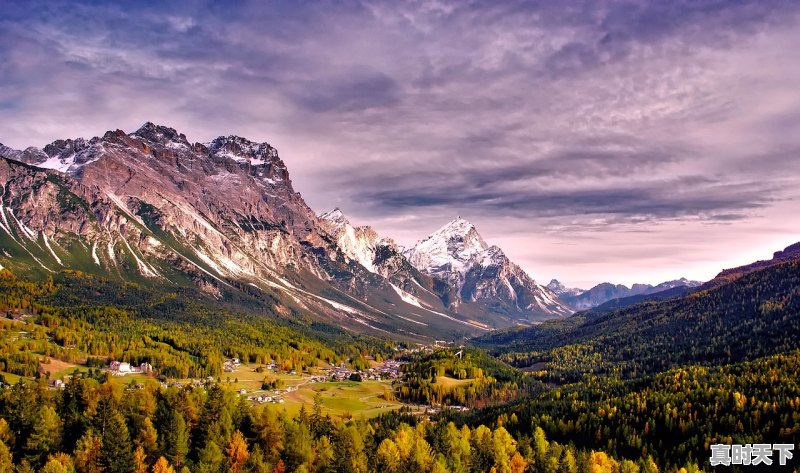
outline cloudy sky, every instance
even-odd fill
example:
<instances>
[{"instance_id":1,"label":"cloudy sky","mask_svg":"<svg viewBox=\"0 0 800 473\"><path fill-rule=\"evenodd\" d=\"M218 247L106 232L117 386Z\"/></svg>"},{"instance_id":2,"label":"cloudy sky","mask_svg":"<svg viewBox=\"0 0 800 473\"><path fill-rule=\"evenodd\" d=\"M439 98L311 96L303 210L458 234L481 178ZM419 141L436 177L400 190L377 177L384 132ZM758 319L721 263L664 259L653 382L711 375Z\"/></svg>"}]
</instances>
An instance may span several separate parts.
<instances>
[{"instance_id":1,"label":"cloudy sky","mask_svg":"<svg viewBox=\"0 0 800 473\"><path fill-rule=\"evenodd\" d=\"M800 3L789 1L655 1L649 2L383 1L310 2L81 2L0 2L0 142L13 147L41 146L57 138L96 136L110 129L134 130L147 120L176 128L195 141L207 141L219 135L236 134L277 146L299 191L317 212L339 205L355 224L369 224L403 244L412 244L457 215L470 219L489 242L496 244L541 282L554 277L573 285L587 286L600 281L653 283L682 276L707 280L720 269L766 257L800 238Z\"/></svg>"}]
</instances>

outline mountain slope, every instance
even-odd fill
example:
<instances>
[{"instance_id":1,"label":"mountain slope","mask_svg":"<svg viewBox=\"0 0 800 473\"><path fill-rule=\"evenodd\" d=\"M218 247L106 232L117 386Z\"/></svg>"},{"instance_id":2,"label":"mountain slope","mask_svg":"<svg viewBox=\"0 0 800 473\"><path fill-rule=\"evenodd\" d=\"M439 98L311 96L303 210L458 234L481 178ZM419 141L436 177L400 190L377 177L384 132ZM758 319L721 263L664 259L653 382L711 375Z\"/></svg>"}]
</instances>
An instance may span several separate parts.
<instances>
[{"instance_id":1,"label":"mountain slope","mask_svg":"<svg viewBox=\"0 0 800 473\"><path fill-rule=\"evenodd\" d=\"M283 310L310 313L345 329L421 339L464 336L485 330L485 326L471 317L448 311L436 295L440 309L423 308L403 290L399 292L386 277L347 257L325 225L293 189L286 166L272 146L233 136L220 137L208 143L190 143L184 135L171 128L148 123L130 135L118 129L89 140L59 140L40 150L31 147L22 152L0 147L0 181L2 188L0 215L0 264L19 274L40 277L62 269L77 269L119 280L178 287L192 285L204 290L210 297L220 298L232 291L261 292L266 299L277 297ZM383 267L390 267L391 256L382 251Z\"/></svg>"},{"instance_id":2,"label":"mountain slope","mask_svg":"<svg viewBox=\"0 0 800 473\"><path fill-rule=\"evenodd\" d=\"M651 301L615 310L595 313L583 312L563 320L548 321L538 326L489 334L475 340L475 344L506 353L520 352L526 355L508 355L527 364L546 363L553 375L563 380L574 379L582 374L604 372L609 370L629 376L658 372L687 363L730 363L800 348L800 258L795 258L751 272L731 282L683 296L662 301Z\"/></svg>"},{"instance_id":3,"label":"mountain slope","mask_svg":"<svg viewBox=\"0 0 800 473\"><path fill-rule=\"evenodd\" d=\"M795 243L785 248L784 250L775 252L771 260L762 260L746 265L734 268L726 269L722 271L710 281L702 285L702 289L706 289L718 286L727 282L733 281L742 276L758 270L766 268L787 261L791 261L800 258L800 243Z\"/></svg>"},{"instance_id":4,"label":"mountain slope","mask_svg":"<svg viewBox=\"0 0 800 473\"><path fill-rule=\"evenodd\" d=\"M547 288L538 284L517 265L510 261L499 247L488 245L469 221L458 217L415 245L404 253L412 265L421 271L445 281L457 291L458 299L452 303L458 311L463 304L473 304L502 318L524 322L534 321L568 314L572 311L559 302L555 294Z\"/></svg>"}]
</instances>

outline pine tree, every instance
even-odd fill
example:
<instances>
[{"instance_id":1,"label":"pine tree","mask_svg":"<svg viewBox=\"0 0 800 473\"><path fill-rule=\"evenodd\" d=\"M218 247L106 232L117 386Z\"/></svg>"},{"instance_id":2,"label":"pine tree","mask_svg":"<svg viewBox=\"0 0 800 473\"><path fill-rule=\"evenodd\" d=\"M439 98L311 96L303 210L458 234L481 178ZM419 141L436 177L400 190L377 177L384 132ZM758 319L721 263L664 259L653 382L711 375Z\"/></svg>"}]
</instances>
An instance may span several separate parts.
<instances>
[{"instance_id":1,"label":"pine tree","mask_svg":"<svg viewBox=\"0 0 800 473\"><path fill-rule=\"evenodd\" d=\"M40 465L44 463L44 459L51 453L55 452L60 448L61 440L61 422L55 410L52 406L46 405L40 408L35 422L33 426L33 431L31 435L27 440L25 447L28 459L35 465Z\"/></svg>"},{"instance_id":2,"label":"pine tree","mask_svg":"<svg viewBox=\"0 0 800 473\"><path fill-rule=\"evenodd\" d=\"M218 472L225 458L224 457L222 449L214 442L209 442L199 453L199 462L196 469L198 473L207 473Z\"/></svg>"},{"instance_id":3,"label":"pine tree","mask_svg":"<svg viewBox=\"0 0 800 473\"><path fill-rule=\"evenodd\" d=\"M103 473L130 473L134 468L133 455L129 433L126 425L125 420L119 412L115 411L109 416L102 438L102 445L100 451L100 463L103 467Z\"/></svg>"},{"instance_id":4,"label":"pine tree","mask_svg":"<svg viewBox=\"0 0 800 473\"><path fill-rule=\"evenodd\" d=\"M189 450L189 433L182 415L178 410L172 409L168 416L168 423L165 427L161 436L162 444L161 449L168 462L178 468L182 467Z\"/></svg>"},{"instance_id":5,"label":"pine tree","mask_svg":"<svg viewBox=\"0 0 800 473\"><path fill-rule=\"evenodd\" d=\"M145 417L141 424L140 429L136 438L136 444L141 447L146 455L151 455L155 453L158 445L158 433L154 426L150 417Z\"/></svg>"}]
</instances>

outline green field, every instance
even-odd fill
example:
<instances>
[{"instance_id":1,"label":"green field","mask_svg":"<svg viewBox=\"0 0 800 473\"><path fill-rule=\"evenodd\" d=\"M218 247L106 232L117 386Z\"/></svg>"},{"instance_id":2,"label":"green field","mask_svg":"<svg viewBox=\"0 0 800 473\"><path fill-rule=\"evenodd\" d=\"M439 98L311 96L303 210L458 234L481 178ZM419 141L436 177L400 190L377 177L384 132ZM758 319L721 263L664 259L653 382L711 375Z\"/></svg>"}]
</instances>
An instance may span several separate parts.
<instances>
[{"instance_id":1,"label":"green field","mask_svg":"<svg viewBox=\"0 0 800 473\"><path fill-rule=\"evenodd\" d=\"M385 391L391 391L391 381L368 381L358 382L352 381L313 383L303 385L297 391L284 395L285 402L283 405L290 415L295 415L300 409L301 405L306 404L308 410L313 406L315 396L319 393L323 413L336 417L362 416L367 417L373 417L399 408L404 405L397 401L388 401L382 398Z\"/></svg>"},{"instance_id":2,"label":"green field","mask_svg":"<svg viewBox=\"0 0 800 473\"><path fill-rule=\"evenodd\" d=\"M355 382L353 381L310 383L308 374L299 374L293 375L286 373L277 374L268 369L261 373L254 372L258 365L239 365L230 373L225 373L220 378L223 383L228 383L237 390L242 389L246 390L245 396L260 394L270 394L273 392L260 389L264 378L280 380L283 384L282 390L295 386L298 390L280 395L284 402L279 405L293 416L297 414L303 404L310 411L314 403L315 396L319 393L323 413L336 417L362 416L371 417L399 408L404 404L397 401L385 401L382 396L385 391L391 391L391 382L387 380Z\"/></svg>"},{"instance_id":3,"label":"green field","mask_svg":"<svg viewBox=\"0 0 800 473\"><path fill-rule=\"evenodd\" d=\"M310 413L318 394L321 401L322 412L336 418L363 417L369 418L403 407L403 403L394 400L388 401L383 398L384 393L393 391L390 380L356 382L352 381L311 383L309 374L275 373L268 369L260 373L255 371L260 365L237 365L233 372L222 374L219 378L220 382L238 391L245 390L244 396L251 396L261 394L274 394L272 390L261 390L264 378L271 380L278 379L283 385L277 390L282 391L295 386L297 391L281 393L280 398L285 401L278 405L292 416L299 412L303 404ZM86 372L90 369L84 365L51 359L49 363L41 365L50 374L50 379L62 379L76 371ZM140 384L158 383L153 376L141 374L129 374L125 376L111 377L111 383L125 385L133 382ZM440 377L440 381L449 385L458 385L470 382L470 380L456 380L452 378ZM2 373L9 383L16 383L21 377L8 373ZM193 383L191 379L171 380L185 385Z\"/></svg>"},{"instance_id":4,"label":"green field","mask_svg":"<svg viewBox=\"0 0 800 473\"><path fill-rule=\"evenodd\" d=\"M21 377L18 375L10 373L0 371L0 375L2 375L5 379L7 383L12 384L16 384L19 380Z\"/></svg>"}]
</instances>

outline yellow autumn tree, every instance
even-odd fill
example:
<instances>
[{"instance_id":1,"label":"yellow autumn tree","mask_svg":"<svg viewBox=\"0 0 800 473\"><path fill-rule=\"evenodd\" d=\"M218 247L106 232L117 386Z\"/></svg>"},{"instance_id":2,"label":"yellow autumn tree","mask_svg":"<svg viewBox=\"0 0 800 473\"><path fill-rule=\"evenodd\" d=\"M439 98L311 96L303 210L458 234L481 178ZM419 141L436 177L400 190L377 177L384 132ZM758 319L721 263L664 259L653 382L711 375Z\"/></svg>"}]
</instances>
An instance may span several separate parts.
<instances>
[{"instance_id":1,"label":"yellow autumn tree","mask_svg":"<svg viewBox=\"0 0 800 473\"><path fill-rule=\"evenodd\" d=\"M146 455L142 446L140 445L135 449L134 454L134 473L147 473L147 468Z\"/></svg>"},{"instance_id":2,"label":"yellow autumn tree","mask_svg":"<svg viewBox=\"0 0 800 473\"><path fill-rule=\"evenodd\" d=\"M152 473L175 473L174 469L162 455L152 467Z\"/></svg>"},{"instance_id":3,"label":"yellow autumn tree","mask_svg":"<svg viewBox=\"0 0 800 473\"><path fill-rule=\"evenodd\" d=\"M614 473L618 468L618 464L614 459L609 457L605 452L599 451L601 452L592 451L589 460L589 469L590 473Z\"/></svg>"},{"instance_id":4,"label":"yellow autumn tree","mask_svg":"<svg viewBox=\"0 0 800 473\"><path fill-rule=\"evenodd\" d=\"M528 464L522 455L517 450L511 459L510 466L512 473L524 473L525 470Z\"/></svg>"}]
</instances>

